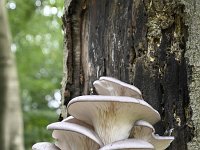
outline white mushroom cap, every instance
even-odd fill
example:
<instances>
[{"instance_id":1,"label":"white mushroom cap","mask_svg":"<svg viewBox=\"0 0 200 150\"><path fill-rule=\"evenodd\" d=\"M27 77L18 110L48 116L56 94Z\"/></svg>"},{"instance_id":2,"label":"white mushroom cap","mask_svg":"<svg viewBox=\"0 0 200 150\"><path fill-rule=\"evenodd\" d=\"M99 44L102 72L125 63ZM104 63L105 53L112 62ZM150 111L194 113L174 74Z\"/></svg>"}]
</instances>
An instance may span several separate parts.
<instances>
[{"instance_id":1,"label":"white mushroom cap","mask_svg":"<svg viewBox=\"0 0 200 150\"><path fill-rule=\"evenodd\" d=\"M114 78L110 77L99 77L101 78L93 83L93 84L96 90L99 95L103 95L120 96L128 96L141 99L142 97L141 91L136 87L132 85L126 83Z\"/></svg>"},{"instance_id":2,"label":"white mushroom cap","mask_svg":"<svg viewBox=\"0 0 200 150\"><path fill-rule=\"evenodd\" d=\"M94 127L82 121L77 119L72 116L70 116L66 118L61 121L64 122L73 123L87 128L94 130Z\"/></svg>"},{"instance_id":3,"label":"white mushroom cap","mask_svg":"<svg viewBox=\"0 0 200 150\"><path fill-rule=\"evenodd\" d=\"M52 130L54 130L52 136L57 140L55 144L57 146L61 149L64 150L86 150L84 149L92 150L100 148L103 144L99 137L98 136L90 127L90 126L74 118L71 117L66 119L64 120L66 121L53 123L47 126L47 129ZM70 122L65 122L68 121Z\"/></svg>"},{"instance_id":4,"label":"white mushroom cap","mask_svg":"<svg viewBox=\"0 0 200 150\"><path fill-rule=\"evenodd\" d=\"M107 96L91 95L86 96L80 96L73 99L69 102L68 107L68 111L72 116L89 124L94 126L94 129L101 139L104 144L107 144L116 141L128 138L131 129L135 121L140 120L145 120L153 124L160 120L160 116L159 113L143 100L141 100L129 97L119 96Z\"/></svg>"},{"instance_id":5,"label":"white mushroom cap","mask_svg":"<svg viewBox=\"0 0 200 150\"><path fill-rule=\"evenodd\" d=\"M125 150L123 149L136 150L152 150L154 149L153 145L145 141L136 139L126 139L124 140L118 141L111 143L107 145L106 145L100 149L98 150L118 150L122 149Z\"/></svg>"},{"instance_id":6,"label":"white mushroom cap","mask_svg":"<svg viewBox=\"0 0 200 150\"><path fill-rule=\"evenodd\" d=\"M62 122L71 122L71 120L74 121L72 120L77 120L72 116L70 116L62 120Z\"/></svg>"},{"instance_id":7,"label":"white mushroom cap","mask_svg":"<svg viewBox=\"0 0 200 150\"><path fill-rule=\"evenodd\" d=\"M44 142L40 142L38 143L37 143L32 146L32 150L61 150L53 144L54 143Z\"/></svg>"},{"instance_id":8,"label":"white mushroom cap","mask_svg":"<svg viewBox=\"0 0 200 150\"><path fill-rule=\"evenodd\" d=\"M130 136L131 138L135 137L133 138L149 141L147 142L151 143L153 146L154 144L155 150L163 150L167 148L174 139L174 137L170 136L163 136L155 135L155 130L152 125L145 121L141 120L139 121L137 121L132 129Z\"/></svg>"}]
</instances>

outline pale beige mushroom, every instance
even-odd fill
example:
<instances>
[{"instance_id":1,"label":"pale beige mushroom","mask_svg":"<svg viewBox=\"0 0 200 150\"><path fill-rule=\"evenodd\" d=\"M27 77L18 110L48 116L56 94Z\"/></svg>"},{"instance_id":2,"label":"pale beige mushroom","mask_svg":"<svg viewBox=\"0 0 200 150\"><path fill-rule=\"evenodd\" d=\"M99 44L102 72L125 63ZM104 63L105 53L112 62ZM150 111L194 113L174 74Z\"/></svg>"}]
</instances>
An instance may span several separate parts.
<instances>
[{"instance_id":1,"label":"pale beige mushroom","mask_svg":"<svg viewBox=\"0 0 200 150\"><path fill-rule=\"evenodd\" d=\"M53 144L54 143L44 142L40 142L38 143L37 143L32 146L32 150L61 150Z\"/></svg>"},{"instance_id":2,"label":"pale beige mushroom","mask_svg":"<svg viewBox=\"0 0 200 150\"><path fill-rule=\"evenodd\" d=\"M153 124L159 121L160 117L159 113L143 100L141 100L129 97L121 96L107 96L91 95L86 96L80 96L75 98L70 101L67 107L69 113L76 118L85 122L90 125L94 126L94 129L101 139L104 144L113 143L111 142L117 141L128 138L130 131L134 124L138 120L145 120Z\"/></svg>"},{"instance_id":3,"label":"pale beige mushroom","mask_svg":"<svg viewBox=\"0 0 200 150\"><path fill-rule=\"evenodd\" d=\"M70 117L64 120L65 121L53 123L47 126L47 129L50 130L54 130L52 134L53 138L57 139L56 140L55 145L58 147L62 150L96 150L100 148L103 144L99 137L98 136L93 130L91 126L88 125L83 122L72 117Z\"/></svg>"},{"instance_id":4,"label":"pale beige mushroom","mask_svg":"<svg viewBox=\"0 0 200 150\"><path fill-rule=\"evenodd\" d=\"M136 122L135 123L135 124L131 131L130 138L140 139L143 140L147 141L153 145L155 149L156 150L165 150L170 144L174 139L174 137L170 136L163 136L155 135L155 130L151 124L145 121L141 120Z\"/></svg>"},{"instance_id":5,"label":"pale beige mushroom","mask_svg":"<svg viewBox=\"0 0 200 150\"><path fill-rule=\"evenodd\" d=\"M135 98L142 99L141 91L136 87L132 85L126 83L114 78L110 77L100 77L100 79L95 81L93 84L95 88L97 93L100 95L104 95L119 96L127 96Z\"/></svg>"},{"instance_id":6,"label":"pale beige mushroom","mask_svg":"<svg viewBox=\"0 0 200 150\"><path fill-rule=\"evenodd\" d=\"M98 150L122 150L126 149L133 150L154 150L154 149L153 145L145 141L136 139L124 139L126 140L117 141L106 145L100 149Z\"/></svg>"}]
</instances>

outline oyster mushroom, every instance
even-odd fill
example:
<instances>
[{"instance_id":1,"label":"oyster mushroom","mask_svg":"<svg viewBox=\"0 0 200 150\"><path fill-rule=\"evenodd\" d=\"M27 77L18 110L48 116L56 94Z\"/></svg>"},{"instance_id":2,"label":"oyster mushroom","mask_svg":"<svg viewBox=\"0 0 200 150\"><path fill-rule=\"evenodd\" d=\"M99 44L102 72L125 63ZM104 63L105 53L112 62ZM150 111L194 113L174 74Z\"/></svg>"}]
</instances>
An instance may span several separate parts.
<instances>
[{"instance_id":1,"label":"oyster mushroom","mask_svg":"<svg viewBox=\"0 0 200 150\"><path fill-rule=\"evenodd\" d=\"M100 79L95 81L94 82L93 84L96 90L99 95L103 95L120 96L128 96L140 99L142 99L142 95L140 90L136 87L132 85L126 83L114 78L110 77L100 77Z\"/></svg>"},{"instance_id":2,"label":"oyster mushroom","mask_svg":"<svg viewBox=\"0 0 200 150\"><path fill-rule=\"evenodd\" d=\"M32 146L32 150L61 150L53 144L54 143L44 142L40 142L38 143L37 143Z\"/></svg>"},{"instance_id":3,"label":"oyster mushroom","mask_svg":"<svg viewBox=\"0 0 200 150\"><path fill-rule=\"evenodd\" d=\"M155 135L155 130L151 124L145 121L141 120L139 121L137 121L132 129L130 134L130 138L140 139L143 140L147 141L153 145L155 149L156 150L163 150L167 148L174 139L174 137L170 136L163 136Z\"/></svg>"},{"instance_id":4,"label":"oyster mushroom","mask_svg":"<svg viewBox=\"0 0 200 150\"><path fill-rule=\"evenodd\" d=\"M56 146L63 150L92 150L99 149L103 144L99 137L98 136L92 129L93 128L83 122L76 119L72 117L70 117L61 122L59 122L53 123L47 126L47 129L50 130L54 130L52 134L53 138L55 138L57 141L55 143Z\"/></svg>"},{"instance_id":5,"label":"oyster mushroom","mask_svg":"<svg viewBox=\"0 0 200 150\"><path fill-rule=\"evenodd\" d=\"M124 150L124 149L135 150L154 150L154 149L153 145L145 141L136 139L124 139L126 140L117 141L104 146L105 147L103 147L98 150L119 150L123 149Z\"/></svg>"},{"instance_id":6,"label":"oyster mushroom","mask_svg":"<svg viewBox=\"0 0 200 150\"><path fill-rule=\"evenodd\" d=\"M143 100L122 96L108 96L90 95L85 96L80 96L75 98L70 101L67 107L69 114L82 121L90 125L94 126L94 130L99 136L103 143L104 144L113 143L111 142L117 141L128 138L130 131L134 124L138 120L145 120L153 124L160 120L160 116L159 113Z\"/></svg>"}]
</instances>

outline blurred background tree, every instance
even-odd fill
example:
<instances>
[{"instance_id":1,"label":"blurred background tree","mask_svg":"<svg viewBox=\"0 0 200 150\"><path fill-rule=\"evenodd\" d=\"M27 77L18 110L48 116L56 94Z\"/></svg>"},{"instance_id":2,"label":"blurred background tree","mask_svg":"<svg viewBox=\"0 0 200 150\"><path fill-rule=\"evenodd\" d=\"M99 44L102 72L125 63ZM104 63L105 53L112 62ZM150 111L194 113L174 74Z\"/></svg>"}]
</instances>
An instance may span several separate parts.
<instances>
[{"instance_id":1,"label":"blurred background tree","mask_svg":"<svg viewBox=\"0 0 200 150\"><path fill-rule=\"evenodd\" d=\"M1 119L0 126L0 149L3 150L24 150L23 135L23 123L22 118L21 105L19 93L19 85L16 66L14 54L11 51L11 35L10 33L8 20L7 13L5 6L5 0L1 0L0 3L0 96L0 121Z\"/></svg>"},{"instance_id":2,"label":"blurred background tree","mask_svg":"<svg viewBox=\"0 0 200 150\"><path fill-rule=\"evenodd\" d=\"M32 145L38 141L47 141L51 140L51 132L46 130L45 126L52 122L57 120L59 112L58 113L59 102L61 98L60 93L60 85L62 74L62 68L63 38L61 28L61 21L63 1L49 0L7 0L6 6L8 10L10 26L13 38L11 48L12 52L16 54L16 58L19 78L20 82L23 113L24 121L24 135L25 149L30 150Z\"/></svg>"}]
</instances>

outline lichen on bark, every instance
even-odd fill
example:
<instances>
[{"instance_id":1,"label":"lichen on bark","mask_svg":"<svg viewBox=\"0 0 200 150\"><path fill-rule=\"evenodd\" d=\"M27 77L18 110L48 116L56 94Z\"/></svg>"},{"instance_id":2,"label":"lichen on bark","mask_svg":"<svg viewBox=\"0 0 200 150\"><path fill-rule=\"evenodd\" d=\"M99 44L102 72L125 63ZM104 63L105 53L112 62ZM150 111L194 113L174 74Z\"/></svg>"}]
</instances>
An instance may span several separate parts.
<instances>
[{"instance_id":1,"label":"lichen on bark","mask_svg":"<svg viewBox=\"0 0 200 150\"><path fill-rule=\"evenodd\" d=\"M192 109L192 117L191 124L193 121L194 129L195 127L194 137L191 142L188 143L188 150L199 150L200 148L200 91L199 93L200 85L200 42L199 44L200 38L200 1L198 0L182 0L182 2L185 6L186 17L186 21L188 28L188 34L187 49L185 54L185 58L187 58L187 62L191 69L188 69L188 72L191 72L188 77L189 81L188 82L189 88L190 94L189 92L190 100L190 106Z\"/></svg>"}]
</instances>

